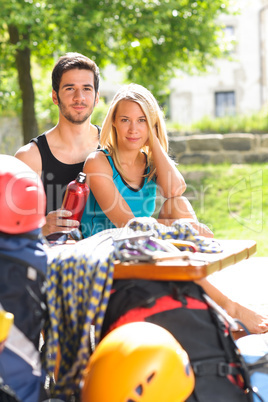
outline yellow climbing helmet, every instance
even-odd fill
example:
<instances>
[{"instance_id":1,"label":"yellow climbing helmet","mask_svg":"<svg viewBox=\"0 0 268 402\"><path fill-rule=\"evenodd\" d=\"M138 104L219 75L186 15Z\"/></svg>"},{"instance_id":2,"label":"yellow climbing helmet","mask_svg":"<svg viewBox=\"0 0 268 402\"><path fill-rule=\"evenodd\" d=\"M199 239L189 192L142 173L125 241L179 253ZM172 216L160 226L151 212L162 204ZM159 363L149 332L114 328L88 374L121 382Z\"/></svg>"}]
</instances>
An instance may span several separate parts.
<instances>
[{"instance_id":1,"label":"yellow climbing helmet","mask_svg":"<svg viewBox=\"0 0 268 402\"><path fill-rule=\"evenodd\" d=\"M3 310L0 310L0 343L1 343L7 339L9 332L14 320L14 315L11 313L7 312Z\"/></svg>"},{"instance_id":2,"label":"yellow climbing helmet","mask_svg":"<svg viewBox=\"0 0 268 402\"><path fill-rule=\"evenodd\" d=\"M107 335L100 343L93 354L85 371L81 394L81 402L161 402L165 401L172 402L180 402L185 401L194 389L194 375L189 362L188 355L171 333L157 325L145 322L134 322L118 327Z\"/></svg>"}]
</instances>

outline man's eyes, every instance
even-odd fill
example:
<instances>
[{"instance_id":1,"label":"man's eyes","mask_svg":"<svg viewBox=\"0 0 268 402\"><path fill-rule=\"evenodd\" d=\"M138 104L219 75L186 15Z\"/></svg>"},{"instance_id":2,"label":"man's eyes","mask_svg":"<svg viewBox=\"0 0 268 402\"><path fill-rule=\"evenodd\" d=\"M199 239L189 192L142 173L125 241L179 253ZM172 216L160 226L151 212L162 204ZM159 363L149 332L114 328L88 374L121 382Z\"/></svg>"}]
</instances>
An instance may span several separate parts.
<instances>
[{"instance_id":1,"label":"man's eyes","mask_svg":"<svg viewBox=\"0 0 268 402\"><path fill-rule=\"evenodd\" d=\"M82 89L83 91L90 92L94 89L90 87L86 87ZM73 87L66 87L66 90L69 91L74 91L77 89Z\"/></svg>"}]
</instances>

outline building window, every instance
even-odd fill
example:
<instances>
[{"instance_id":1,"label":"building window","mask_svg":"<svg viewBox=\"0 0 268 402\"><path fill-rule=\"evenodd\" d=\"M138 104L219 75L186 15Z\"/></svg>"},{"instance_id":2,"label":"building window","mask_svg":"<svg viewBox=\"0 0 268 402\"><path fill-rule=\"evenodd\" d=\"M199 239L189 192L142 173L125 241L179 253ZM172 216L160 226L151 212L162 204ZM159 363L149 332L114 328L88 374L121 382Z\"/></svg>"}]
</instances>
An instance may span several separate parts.
<instances>
[{"instance_id":1,"label":"building window","mask_svg":"<svg viewBox=\"0 0 268 402\"><path fill-rule=\"evenodd\" d=\"M234 26L230 25L226 25L223 29L226 37L227 38L231 40L235 39L234 38L235 31Z\"/></svg>"},{"instance_id":2,"label":"building window","mask_svg":"<svg viewBox=\"0 0 268 402\"><path fill-rule=\"evenodd\" d=\"M215 95L215 113L216 117L230 116L235 115L236 108L235 107L235 92L233 91L227 91L225 92L216 92Z\"/></svg>"},{"instance_id":3,"label":"building window","mask_svg":"<svg viewBox=\"0 0 268 402\"><path fill-rule=\"evenodd\" d=\"M225 48L224 53L226 56L231 55L236 51L236 44L235 30L234 26L230 25L226 25L223 29L224 36L224 40Z\"/></svg>"}]
</instances>

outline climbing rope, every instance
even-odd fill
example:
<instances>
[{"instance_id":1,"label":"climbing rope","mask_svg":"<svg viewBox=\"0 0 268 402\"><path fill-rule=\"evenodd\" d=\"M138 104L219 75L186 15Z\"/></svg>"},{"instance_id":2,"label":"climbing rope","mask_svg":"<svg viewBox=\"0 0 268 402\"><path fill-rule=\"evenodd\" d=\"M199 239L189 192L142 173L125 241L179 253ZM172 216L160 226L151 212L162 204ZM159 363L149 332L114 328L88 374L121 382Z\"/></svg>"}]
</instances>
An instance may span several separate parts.
<instances>
[{"instance_id":1,"label":"climbing rope","mask_svg":"<svg viewBox=\"0 0 268 402\"><path fill-rule=\"evenodd\" d=\"M72 247L66 247L49 260L48 266L47 301L49 313L49 320L46 326L45 344L46 344L45 358L46 368L49 376L53 378L57 359L58 345L60 348L61 358L57 381L51 391L52 395L61 398L65 398L71 395L79 395L79 387L84 370L88 362L90 353L90 330L93 323L95 327L95 343L99 342L101 328L109 298L113 280L114 259L113 254L112 239L106 239L103 245L103 239L84 239Z\"/></svg>"},{"instance_id":2,"label":"climbing rope","mask_svg":"<svg viewBox=\"0 0 268 402\"><path fill-rule=\"evenodd\" d=\"M212 253L217 253L222 252L222 247L216 240L199 235L192 225L186 221L182 221L178 220L174 221L170 226L166 226L157 222L157 220L151 217L145 217L143 218L134 218L127 223L126 227L126 231L128 228L135 231L141 231L143 232L152 231L154 237L165 240L168 239L181 240L193 242L197 246L197 251L201 252Z\"/></svg>"}]
</instances>

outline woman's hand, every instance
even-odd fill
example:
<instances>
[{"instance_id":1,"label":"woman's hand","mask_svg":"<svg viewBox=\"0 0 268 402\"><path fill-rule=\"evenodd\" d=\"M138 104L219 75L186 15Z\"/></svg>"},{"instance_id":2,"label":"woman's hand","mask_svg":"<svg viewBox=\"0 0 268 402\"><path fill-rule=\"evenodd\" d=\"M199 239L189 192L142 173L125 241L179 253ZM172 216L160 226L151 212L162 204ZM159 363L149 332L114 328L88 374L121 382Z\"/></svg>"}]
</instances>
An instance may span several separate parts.
<instances>
[{"instance_id":1,"label":"woman's hand","mask_svg":"<svg viewBox=\"0 0 268 402\"><path fill-rule=\"evenodd\" d=\"M183 194L186 189L186 185L185 181L183 177L177 168L174 162L168 155L163 148L159 140L158 136L157 125L155 125L153 129L153 137L152 154L156 170L157 183L160 192L162 196L168 199L169 198L180 196Z\"/></svg>"}]
</instances>

